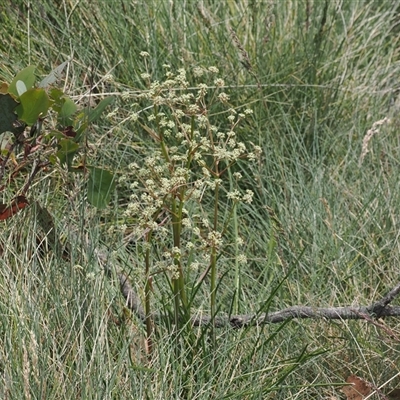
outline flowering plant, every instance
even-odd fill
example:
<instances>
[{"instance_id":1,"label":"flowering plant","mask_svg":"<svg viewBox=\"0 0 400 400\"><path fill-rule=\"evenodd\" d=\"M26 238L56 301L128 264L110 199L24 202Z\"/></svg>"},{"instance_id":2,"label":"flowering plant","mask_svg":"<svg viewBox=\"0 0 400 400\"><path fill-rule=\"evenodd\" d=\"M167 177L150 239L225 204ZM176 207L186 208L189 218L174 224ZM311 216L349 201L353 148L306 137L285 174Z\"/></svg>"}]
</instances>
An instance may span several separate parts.
<instances>
[{"instance_id":1,"label":"flowering plant","mask_svg":"<svg viewBox=\"0 0 400 400\"><path fill-rule=\"evenodd\" d=\"M142 76L149 88L139 95L140 106L147 110L152 109L151 113L135 112L131 118L137 125L138 130L149 136L154 144L149 151L144 148L143 161L130 163L127 173L119 180L131 194L125 214L127 226L131 220L134 226L129 237L142 241L146 277L145 296L148 336L152 333L150 296L152 276L162 271L167 278L172 295L175 327L182 327L188 321L193 295L205 281L209 282L211 321L218 311L216 298L218 279L217 269L218 259L225 246L225 234L239 202L251 203L253 195L251 190L241 191L239 184L242 176L234 167L240 160L254 161L261 155L261 148L255 145L247 145L238 139L236 131L240 123L252 114L250 108L238 113L229 103L229 95L223 91L224 81L218 77L212 86L201 83L191 88L184 69L180 69L175 74L167 64L165 81L152 81L148 69ZM198 78L218 74L217 68L194 68L194 76ZM213 113L226 112L227 116L225 127L213 125ZM244 254L237 254L237 262L247 262ZM243 241L237 236L237 246ZM157 261L155 254L162 254Z\"/></svg>"}]
</instances>

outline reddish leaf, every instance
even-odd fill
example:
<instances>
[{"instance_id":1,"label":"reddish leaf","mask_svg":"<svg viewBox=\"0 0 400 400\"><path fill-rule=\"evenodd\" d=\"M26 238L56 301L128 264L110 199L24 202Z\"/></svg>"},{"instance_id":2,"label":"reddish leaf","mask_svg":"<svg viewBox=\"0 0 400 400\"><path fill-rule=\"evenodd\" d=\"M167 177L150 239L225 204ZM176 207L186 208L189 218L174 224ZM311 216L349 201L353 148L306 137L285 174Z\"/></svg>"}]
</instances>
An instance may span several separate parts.
<instances>
[{"instance_id":1,"label":"reddish leaf","mask_svg":"<svg viewBox=\"0 0 400 400\"><path fill-rule=\"evenodd\" d=\"M64 128L62 132L64 132L62 133L68 137L74 137L76 136L76 132L74 130L73 126L68 126Z\"/></svg>"},{"instance_id":2,"label":"reddish leaf","mask_svg":"<svg viewBox=\"0 0 400 400\"><path fill-rule=\"evenodd\" d=\"M2 204L0 204L0 220L5 220L11 217L18 212L30 204L29 203L25 196L17 196L11 203L10 205Z\"/></svg>"},{"instance_id":3,"label":"reddish leaf","mask_svg":"<svg viewBox=\"0 0 400 400\"><path fill-rule=\"evenodd\" d=\"M347 400L363 400L365 396L369 395L372 391L370 384L364 380L354 375L350 375L346 380L346 382L352 385L347 385L342 388L342 392L347 396Z\"/></svg>"}]
</instances>

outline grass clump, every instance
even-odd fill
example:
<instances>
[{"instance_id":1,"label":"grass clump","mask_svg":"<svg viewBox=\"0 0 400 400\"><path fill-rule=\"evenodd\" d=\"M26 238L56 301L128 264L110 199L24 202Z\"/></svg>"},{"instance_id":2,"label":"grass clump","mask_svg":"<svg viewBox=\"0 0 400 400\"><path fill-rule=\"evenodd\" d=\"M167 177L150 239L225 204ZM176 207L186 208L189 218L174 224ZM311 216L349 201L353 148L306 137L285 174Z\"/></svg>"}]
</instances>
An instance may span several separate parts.
<instances>
[{"instance_id":1,"label":"grass clump","mask_svg":"<svg viewBox=\"0 0 400 400\"><path fill-rule=\"evenodd\" d=\"M114 109L86 131L90 159L100 167L112 167L120 180L109 208L97 212L87 202L79 184L44 174L37 177L29 195L52 212L56 234L72 244L71 261L60 260L52 251L37 252L37 242L46 243L46 235L38 224L33 206L3 224L0 287L1 299L1 392L3 398L251 398L300 399L342 396L337 388L351 372L379 385L398 374L398 322L394 319L377 326L363 322L293 321L280 325L237 330L189 327L188 315L261 312L293 305L332 306L373 303L397 282L399 204L397 167L399 158L397 80L399 69L398 6L389 2L359 1L336 3L328 1L241 1L215 4L187 2L185 6L164 1L130 2L29 3L19 1L0 15L3 42L0 46L1 78L8 81L29 63L46 72L72 55L74 59L67 72L64 90L85 107L112 93L118 98ZM94 247L109 245L113 265L129 274L146 307L148 330L125 308L116 283L105 277L94 255ZM151 325L151 315L158 311L166 317L160 326ZM260 149L262 153L251 162L243 156ZM366 154L363 150L364 137L372 129ZM242 201L248 190L253 193L252 202ZM241 147L245 145L238 159L230 154ZM386 116L389 122L376 127ZM220 71L213 76L212 65Z\"/></svg>"}]
</instances>

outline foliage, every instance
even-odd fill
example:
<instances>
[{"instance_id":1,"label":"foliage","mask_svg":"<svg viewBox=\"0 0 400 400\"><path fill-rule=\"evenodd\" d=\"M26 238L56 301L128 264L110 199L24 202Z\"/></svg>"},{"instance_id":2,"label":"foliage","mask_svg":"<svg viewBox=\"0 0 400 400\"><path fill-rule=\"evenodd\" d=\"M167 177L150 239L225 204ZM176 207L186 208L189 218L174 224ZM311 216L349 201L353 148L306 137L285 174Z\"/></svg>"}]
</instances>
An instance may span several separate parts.
<instances>
[{"instance_id":1,"label":"foliage","mask_svg":"<svg viewBox=\"0 0 400 400\"><path fill-rule=\"evenodd\" d=\"M171 259L173 244L152 236L150 282L145 270L146 242L135 229L144 217L127 213L132 194L142 195L147 188L137 174L150 153L158 151L157 166L162 160L160 129L148 116L162 112L172 119L172 109L163 103L156 111L151 98L144 98L156 81L164 84L167 63L175 77L182 67L190 84L207 83L207 119L221 131L229 130L227 109L238 106L236 117L247 108L254 110L236 126L236 139L252 151L252 142L263 150L259 161L239 160L223 178L224 186L219 195L219 228L232 216L224 235L224 244L234 244L218 252L216 312L250 313L278 310L290 305L329 306L372 303L398 281L400 193L398 189L398 92L399 61L398 6L396 2L315 0L208 2L127 1L33 2L7 0L0 19L3 40L0 44L0 78L9 83L27 65L37 65L36 74L42 76L67 60L59 107L66 95L78 109L70 114L83 136L74 142L60 128L70 126L67 115L59 128L52 116L59 111L51 108L40 132L58 131L49 170L42 170L30 187L30 195L52 213L54 237L38 223L37 203L2 223L0 288L1 372L0 392L3 398L200 398L299 399L344 397L340 391L347 376L354 375L377 386L394 378L381 392L387 393L399 382L399 323L395 320L377 321L376 325L354 321L292 321L283 325L252 328L240 332L229 329L205 330L169 325L174 318L172 273L165 271L155 274L154 263ZM146 330L123 306L117 282L106 279L94 255L94 248L103 244L110 248L110 264L129 275L143 301L146 297L144 286L151 283L150 310L165 314L164 325L154 328L151 359L143 341ZM111 172L118 178L109 206L99 211L89 205L81 185L88 185L89 173L66 172L61 162L78 171L85 165ZM197 277L209 264L209 258L198 272L184 270L190 314L209 314L211 306L209 276L194 293ZM5 211L12 213L23 185L21 152L14 152L22 171L3 191ZM89 108L108 95L116 97L110 113L88 125ZM234 173L240 172L239 193L254 192L252 203L233 206L226 194L234 189ZM198 215L211 216L215 205L213 191L204 192L202 208L191 198L189 204ZM50 238L72 243L69 262L51 251ZM205 71L216 65L225 87L213 88L212 78L197 77L197 67ZM5 106L15 117L7 119L11 138L15 137L16 101L8 97ZM180 262L184 267L202 251L200 240L189 262L185 248ZM211 96L222 91L229 95L229 108ZM189 183L198 179L202 171L193 161ZM170 222L172 195L162 203ZM57 98L54 81L46 91L49 100ZM171 137L165 139L168 152L176 144ZM143 67L142 51L147 51L147 72ZM245 254L248 263L239 264L239 254ZM197 95L199 86L184 91ZM142 73L148 72L151 80L143 79ZM129 169L135 162L140 169Z\"/></svg>"},{"instance_id":2,"label":"foliage","mask_svg":"<svg viewBox=\"0 0 400 400\"><path fill-rule=\"evenodd\" d=\"M18 156L15 152L23 145L24 151L21 165L33 164L31 175L24 187L20 190L21 194L17 205L21 210L26 202L25 195L38 169L48 168L51 164L52 168L65 167L71 172L89 172L87 200L98 208L104 208L108 203L115 184L112 174L106 170L89 166L84 158L77 167L73 164L78 154L86 145L84 134L89 124L98 119L103 111L113 101L112 96L102 100L94 110L84 110L77 113L78 107L72 100L59 89L53 86L61 74L68 62L64 62L54 70L35 87L35 66L28 66L17 74L9 86L3 82L0 103L3 107L4 112L0 121L0 133L2 137L3 155L1 176L3 177L8 162L11 157L14 161L14 165L9 170L9 175L13 176L21 167L16 160ZM4 219L13 215L9 207L2 205L5 210L0 218ZM7 132L14 133L13 137L8 137ZM30 128L29 134L25 132L26 128Z\"/></svg>"}]
</instances>

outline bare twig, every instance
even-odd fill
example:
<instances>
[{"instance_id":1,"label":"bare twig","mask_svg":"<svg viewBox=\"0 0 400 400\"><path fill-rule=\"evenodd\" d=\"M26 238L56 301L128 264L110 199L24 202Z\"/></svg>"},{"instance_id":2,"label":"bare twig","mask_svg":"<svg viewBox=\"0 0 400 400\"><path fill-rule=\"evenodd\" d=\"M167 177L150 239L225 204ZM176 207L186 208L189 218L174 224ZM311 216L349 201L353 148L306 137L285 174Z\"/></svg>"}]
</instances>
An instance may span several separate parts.
<instances>
[{"instance_id":1,"label":"bare twig","mask_svg":"<svg viewBox=\"0 0 400 400\"><path fill-rule=\"evenodd\" d=\"M374 318L391 317L396 317L400 316L400 306L390 306L389 303L400 293L400 283L379 301L369 306L357 306L320 308L316 308L304 306L294 306L279 311L268 313L264 313L257 315L246 315L216 316L214 320L214 326L219 327L230 326L236 329L250 326L254 326L273 323L280 323L290 319L317 319L338 320L359 319L370 320ZM126 301L126 305L140 320L145 321L145 314L139 298L126 275L122 273L117 273L121 292ZM210 316L195 316L190 319L193 326L203 326L208 324L212 321ZM111 274L110 266L105 262L106 260L104 253L98 252L99 260L105 267L106 273ZM153 318L156 323L161 320L161 314L153 314Z\"/></svg>"},{"instance_id":2,"label":"bare twig","mask_svg":"<svg viewBox=\"0 0 400 400\"><path fill-rule=\"evenodd\" d=\"M369 310L369 314L374 314L378 319L381 315L382 317L382 312L386 307L389 303L391 303L394 299L400 292L400 283L398 283L393 289L388 292L386 296L385 296L379 301L373 304Z\"/></svg>"}]
</instances>

